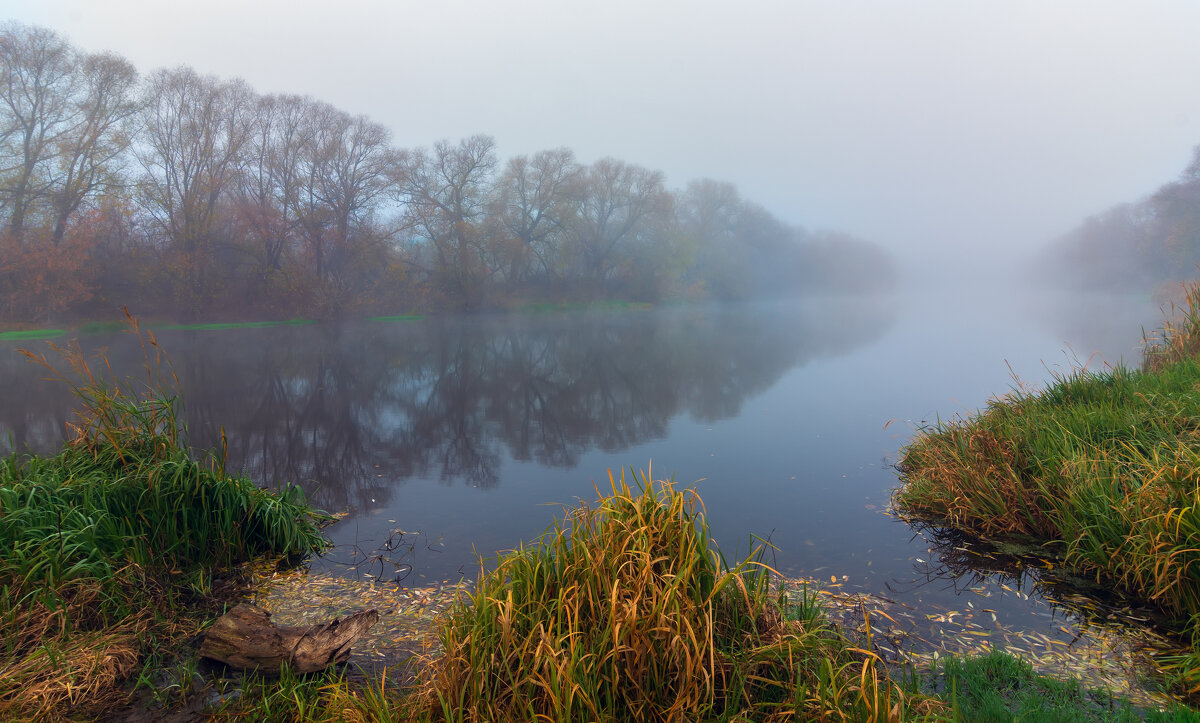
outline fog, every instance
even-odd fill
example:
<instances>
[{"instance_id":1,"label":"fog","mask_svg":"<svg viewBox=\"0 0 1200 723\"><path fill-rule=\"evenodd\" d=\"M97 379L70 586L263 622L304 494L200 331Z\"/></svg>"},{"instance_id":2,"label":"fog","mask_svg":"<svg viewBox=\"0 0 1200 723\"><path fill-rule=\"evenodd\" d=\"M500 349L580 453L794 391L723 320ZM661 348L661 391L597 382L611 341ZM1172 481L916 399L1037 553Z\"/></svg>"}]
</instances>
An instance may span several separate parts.
<instances>
[{"instance_id":1,"label":"fog","mask_svg":"<svg viewBox=\"0 0 1200 723\"><path fill-rule=\"evenodd\" d=\"M716 2L562 3L528 0L492 3L254 2L163 3L140 0L0 0L0 17L52 28L85 50L115 50L143 71L186 64L203 73L243 78L261 93L305 93L389 127L396 145L412 148L482 132L493 136L503 157L561 146L571 148L585 164L610 155L663 171L674 188L703 177L727 181L782 220L812 229L834 229L883 245L921 282L996 279L1085 218L1115 204L1139 199L1179 173L1200 141L1200 94L1191 71L1200 65L1200 6L1186 2L958 2L880 3L755 2L749 9Z\"/></svg>"}]
</instances>

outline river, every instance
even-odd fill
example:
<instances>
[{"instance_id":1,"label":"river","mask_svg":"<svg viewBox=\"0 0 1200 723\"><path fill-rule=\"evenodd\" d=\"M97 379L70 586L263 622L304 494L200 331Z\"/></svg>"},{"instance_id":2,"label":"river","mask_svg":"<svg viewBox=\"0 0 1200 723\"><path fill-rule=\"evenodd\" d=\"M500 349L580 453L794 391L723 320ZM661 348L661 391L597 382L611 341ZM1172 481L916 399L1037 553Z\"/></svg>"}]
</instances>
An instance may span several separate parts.
<instances>
[{"instance_id":1,"label":"river","mask_svg":"<svg viewBox=\"0 0 1200 723\"><path fill-rule=\"evenodd\" d=\"M945 565L927 539L887 513L898 451L922 424L972 412L1019 383L1036 387L1080 364L1138 363L1141 329L1155 327L1161 312L1148 299L1100 296L961 296L926 295L810 299L798 302L403 320L212 330L162 330L156 336L174 361L194 443L209 446L226 434L229 464L271 484L298 482L319 507L348 514L327 531L336 545L314 570L411 586L477 574L476 560L536 539L563 507L608 486L608 470L644 469L700 490L716 540L729 558L743 556L758 538L771 541L766 560L784 574L817 578L930 611L964 609L967 596L1012 589L987 603L998 624L1052 631L1061 616L1018 576L961 580L961 568ZM18 347L45 349L43 342L0 342L0 437L9 446L47 451L59 445L73 403L68 391L17 352ZM104 348L116 374L144 376L142 351L129 333L81 336L88 353Z\"/></svg>"}]
</instances>

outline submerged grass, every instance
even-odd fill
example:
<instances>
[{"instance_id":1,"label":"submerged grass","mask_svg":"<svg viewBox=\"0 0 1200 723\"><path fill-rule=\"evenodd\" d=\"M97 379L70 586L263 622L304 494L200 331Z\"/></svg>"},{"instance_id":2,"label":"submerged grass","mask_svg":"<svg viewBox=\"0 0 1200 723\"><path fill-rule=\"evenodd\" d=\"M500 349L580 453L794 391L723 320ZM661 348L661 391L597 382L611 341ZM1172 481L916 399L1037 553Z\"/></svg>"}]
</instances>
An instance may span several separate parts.
<instances>
[{"instance_id":1,"label":"submerged grass","mask_svg":"<svg viewBox=\"0 0 1200 723\"><path fill-rule=\"evenodd\" d=\"M81 403L75 421L68 425L69 439L60 454L47 458L14 454L0 462L0 718L61 715L67 708L109 705L125 696L121 688L155 644L194 629L199 620L186 620L211 590L214 578L236 563L264 554L301 556L326 545L318 529L323 516L309 509L295 487L275 494L225 472L221 455L213 452L197 460L186 447L185 431L177 415L177 398L163 392L174 376L162 373L161 353L152 335L143 338L148 374L144 389L100 378L77 348L56 348L75 375L60 374L46 357L25 353L70 385Z\"/></svg>"},{"instance_id":2,"label":"submerged grass","mask_svg":"<svg viewBox=\"0 0 1200 723\"><path fill-rule=\"evenodd\" d=\"M1156 337L1149 339L1142 371L1120 367L1100 373L1079 370L1058 377L1040 394L1022 389L990 402L982 413L925 428L901 458L902 484L895 497L901 511L989 537L1018 536L1056 544L1066 567L1161 607L1174 625L1200 632L1200 445L1200 291L1191 286L1182 322L1168 322ZM1200 693L1199 659L1179 662L1173 670L1192 694Z\"/></svg>"}]
</instances>

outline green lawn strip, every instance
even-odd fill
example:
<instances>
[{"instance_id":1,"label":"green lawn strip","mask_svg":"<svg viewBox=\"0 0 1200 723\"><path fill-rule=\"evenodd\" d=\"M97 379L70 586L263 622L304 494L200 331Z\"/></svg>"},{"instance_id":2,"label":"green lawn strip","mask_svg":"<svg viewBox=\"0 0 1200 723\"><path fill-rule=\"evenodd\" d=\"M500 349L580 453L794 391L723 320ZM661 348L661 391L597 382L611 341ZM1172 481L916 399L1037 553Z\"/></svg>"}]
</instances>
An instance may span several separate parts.
<instances>
[{"instance_id":1,"label":"green lawn strip","mask_svg":"<svg viewBox=\"0 0 1200 723\"><path fill-rule=\"evenodd\" d=\"M0 341L32 340L47 339L58 337L66 333L66 330L60 329L35 329L33 330L22 330L4 331L0 332Z\"/></svg>"},{"instance_id":2,"label":"green lawn strip","mask_svg":"<svg viewBox=\"0 0 1200 723\"><path fill-rule=\"evenodd\" d=\"M1017 721L1032 723L1047 722L1074 723L1095 722L1132 723L1136 721L1200 721L1200 713L1180 705L1162 711L1140 708L1103 691L1086 689L1077 680L1063 680L1036 674L1028 662L1003 652L994 651L984 656L966 658L951 656L943 659L935 670L925 676L921 686L925 692L939 696L954 708L958 720L981 723Z\"/></svg>"}]
</instances>

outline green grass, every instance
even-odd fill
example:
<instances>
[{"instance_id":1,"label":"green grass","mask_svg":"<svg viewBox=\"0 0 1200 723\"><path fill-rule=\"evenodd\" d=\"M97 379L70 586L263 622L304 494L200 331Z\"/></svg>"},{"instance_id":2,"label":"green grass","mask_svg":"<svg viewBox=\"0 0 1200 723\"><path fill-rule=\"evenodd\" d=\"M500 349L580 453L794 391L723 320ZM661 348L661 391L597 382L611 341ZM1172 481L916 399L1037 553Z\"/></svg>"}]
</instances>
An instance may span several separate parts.
<instances>
[{"instance_id":1,"label":"green grass","mask_svg":"<svg viewBox=\"0 0 1200 723\"><path fill-rule=\"evenodd\" d=\"M33 340L37 340L54 338L65 334L67 330L59 329L35 329L31 330L17 330L0 332L0 341Z\"/></svg>"},{"instance_id":2,"label":"green grass","mask_svg":"<svg viewBox=\"0 0 1200 723\"><path fill-rule=\"evenodd\" d=\"M214 700L202 713L215 720L322 721L696 720L701 721L841 720L848 721L950 720L951 706L916 690L895 685L866 640L850 640L826 618L814 593L790 600L769 593L769 570L754 558L729 567L709 536L700 497L643 474L632 489L623 478L611 480L611 493L568 510L535 544L504 554L471 591L465 591L437 630L442 651L424 659L417 688L408 691L387 683L387 674L362 677L335 670L301 677L286 671L278 678L253 674L207 682L188 664L144 687L163 713Z\"/></svg>"},{"instance_id":3,"label":"green grass","mask_svg":"<svg viewBox=\"0 0 1200 723\"><path fill-rule=\"evenodd\" d=\"M890 681L877 657L830 626L810 599L795 607L770 596L768 569L753 558L729 567L709 536L699 497L643 474L631 490L623 474L606 496L568 511L536 544L503 555L446 617L439 631L442 653L432 661L431 678L419 695L421 720L760 720L815 719L886 720L893 711L916 718L934 714L941 705L920 696L909 697Z\"/></svg>"},{"instance_id":4,"label":"green grass","mask_svg":"<svg viewBox=\"0 0 1200 723\"><path fill-rule=\"evenodd\" d=\"M1133 723L1142 721L1182 723L1200 721L1200 713L1179 706L1163 711L1141 709L1104 691L1087 690L1078 681L1057 679L1036 674L1029 663L1005 653L994 651L986 655L972 658L947 657L923 681L926 691L940 695L952 705L956 720L978 723L1003 723L1018 721L1029 723Z\"/></svg>"},{"instance_id":5,"label":"green grass","mask_svg":"<svg viewBox=\"0 0 1200 723\"><path fill-rule=\"evenodd\" d=\"M196 457L186 447L186 431L177 419L177 398L164 394L165 375L148 361L161 355L151 335L147 352L149 383L138 393L135 385L96 378L77 348L59 350L75 375L59 374L78 397L80 406L63 450L53 457L13 455L0 460L0 671L0 718L48 717L120 703L124 687L150 652L195 631L206 613L214 580L236 564L261 555L302 557L327 545L318 527L327 518L306 505L297 487L275 493L259 488L248 479L226 474L219 452ZM57 374L49 360L26 353Z\"/></svg>"},{"instance_id":6,"label":"green grass","mask_svg":"<svg viewBox=\"0 0 1200 723\"><path fill-rule=\"evenodd\" d=\"M1061 552L1063 564L1075 574L1118 589L1161 608L1174 626L1200 636L1200 446L1200 366L1195 350L1200 349L1200 296L1193 287L1184 324L1168 325L1150 345L1142 371L1121 367L1098 374L1081 370L1057 377L1044 392L1020 390L990 402L980 414L927 427L901 455L902 485L895 496L898 507L907 514L991 538L1017 537L1052 544ZM1176 660L1171 671L1192 695L1200 692L1200 655L1192 660Z\"/></svg>"}]
</instances>

